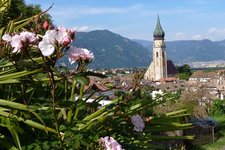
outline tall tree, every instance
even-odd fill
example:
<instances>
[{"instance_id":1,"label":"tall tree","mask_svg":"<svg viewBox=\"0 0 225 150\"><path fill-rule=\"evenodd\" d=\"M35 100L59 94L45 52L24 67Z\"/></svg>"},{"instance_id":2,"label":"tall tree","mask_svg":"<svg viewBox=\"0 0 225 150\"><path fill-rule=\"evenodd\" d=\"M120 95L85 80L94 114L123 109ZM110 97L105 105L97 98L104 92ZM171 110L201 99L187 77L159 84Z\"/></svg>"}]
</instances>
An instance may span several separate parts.
<instances>
[{"instance_id":1,"label":"tall tree","mask_svg":"<svg viewBox=\"0 0 225 150\"><path fill-rule=\"evenodd\" d=\"M177 76L181 79L188 80L189 78L192 74L190 66L187 64L185 64L179 67L178 68L179 75Z\"/></svg>"},{"instance_id":2,"label":"tall tree","mask_svg":"<svg viewBox=\"0 0 225 150\"><path fill-rule=\"evenodd\" d=\"M25 0L11 0L10 6L9 7L7 11L3 12L0 16L0 28L6 26L9 22L11 20L19 20L27 18L39 13L42 12L40 5L36 5L30 4L32 5L28 5L23 1ZM41 20L47 20L48 22L52 22L51 16L47 13L42 16Z\"/></svg>"}]
</instances>

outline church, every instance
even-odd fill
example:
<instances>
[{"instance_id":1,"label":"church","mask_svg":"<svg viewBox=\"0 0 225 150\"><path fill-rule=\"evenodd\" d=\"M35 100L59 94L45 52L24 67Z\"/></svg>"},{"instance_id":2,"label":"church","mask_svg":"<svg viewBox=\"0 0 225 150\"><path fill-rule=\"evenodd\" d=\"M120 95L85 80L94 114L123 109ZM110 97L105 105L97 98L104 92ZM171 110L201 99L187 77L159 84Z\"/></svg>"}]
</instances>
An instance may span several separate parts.
<instances>
[{"instance_id":1,"label":"church","mask_svg":"<svg viewBox=\"0 0 225 150\"><path fill-rule=\"evenodd\" d=\"M153 34L154 39L153 44L153 51L152 55L153 59L144 76L144 79L148 80L157 81L163 78L173 77L177 75L178 73L178 72L175 66L171 60L167 60L166 51L166 47L164 39L165 33L162 28L160 22L159 15L157 19L157 24L155 30Z\"/></svg>"}]
</instances>

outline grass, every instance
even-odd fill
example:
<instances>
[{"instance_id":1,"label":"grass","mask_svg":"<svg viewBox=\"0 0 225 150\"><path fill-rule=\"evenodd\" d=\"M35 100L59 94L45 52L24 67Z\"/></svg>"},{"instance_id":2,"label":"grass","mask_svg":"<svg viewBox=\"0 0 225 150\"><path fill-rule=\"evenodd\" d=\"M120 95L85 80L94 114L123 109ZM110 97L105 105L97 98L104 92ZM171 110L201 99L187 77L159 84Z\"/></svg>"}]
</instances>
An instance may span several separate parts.
<instances>
[{"instance_id":1,"label":"grass","mask_svg":"<svg viewBox=\"0 0 225 150\"><path fill-rule=\"evenodd\" d=\"M208 144L199 146L197 146L193 149L198 150L225 150L225 114L223 115L214 117L215 120L218 121L218 125L215 131L215 137L216 141L213 143Z\"/></svg>"}]
</instances>

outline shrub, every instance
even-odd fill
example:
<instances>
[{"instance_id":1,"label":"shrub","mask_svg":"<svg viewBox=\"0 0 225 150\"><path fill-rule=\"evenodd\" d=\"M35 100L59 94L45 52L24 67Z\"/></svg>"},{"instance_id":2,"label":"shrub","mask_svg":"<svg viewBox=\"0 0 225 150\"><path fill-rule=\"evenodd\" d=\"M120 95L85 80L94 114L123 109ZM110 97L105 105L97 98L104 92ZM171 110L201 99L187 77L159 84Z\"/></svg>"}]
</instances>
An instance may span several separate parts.
<instances>
[{"instance_id":1,"label":"shrub","mask_svg":"<svg viewBox=\"0 0 225 150\"><path fill-rule=\"evenodd\" d=\"M101 95L88 103L90 97L86 95L92 95L89 88L85 90L85 86L89 85L91 76L104 78L105 76L87 70L88 65L94 57L93 53L86 49L73 47L69 44L74 40L74 31L60 27L48 28L41 28L40 34L34 33L29 31L24 28L30 21L41 16L43 12L30 18L21 21L11 22L5 27L0 29L1 44L0 77L0 149L7 149L92 149L107 148L115 144L117 148L134 149L148 148L157 146L149 144L153 139L192 139L192 136L171 137L158 135L157 133L167 131L183 129L191 127L190 123L183 124L178 119L188 115L185 110L167 113L160 116L153 115L151 110L156 106L166 101L166 99L158 100L154 101L145 90L141 89L137 81L130 92L117 92L117 96L110 104L100 107L99 103L105 96ZM57 61L66 54L71 64L75 63L74 68L70 70L65 66L56 66ZM130 119L137 115L138 119Z\"/></svg>"},{"instance_id":2,"label":"shrub","mask_svg":"<svg viewBox=\"0 0 225 150\"><path fill-rule=\"evenodd\" d=\"M224 100L216 99L218 100L213 100L212 105L210 111L211 115L215 115L214 116L225 114L225 101Z\"/></svg>"}]
</instances>

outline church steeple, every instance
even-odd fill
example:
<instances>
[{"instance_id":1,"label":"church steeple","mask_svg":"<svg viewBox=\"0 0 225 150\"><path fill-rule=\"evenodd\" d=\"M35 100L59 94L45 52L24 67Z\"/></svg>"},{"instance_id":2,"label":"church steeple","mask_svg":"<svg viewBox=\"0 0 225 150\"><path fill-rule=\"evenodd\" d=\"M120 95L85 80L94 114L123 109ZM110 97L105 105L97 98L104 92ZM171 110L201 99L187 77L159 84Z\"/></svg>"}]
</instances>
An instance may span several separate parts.
<instances>
[{"instance_id":1,"label":"church steeple","mask_svg":"<svg viewBox=\"0 0 225 150\"><path fill-rule=\"evenodd\" d=\"M144 76L144 79L156 81L160 80L161 78L165 78L168 76L167 73L167 63L166 52L166 48L165 44L164 39L165 34L161 26L159 17L158 15L157 24L155 30L153 33L154 38L153 45L152 62L149 67Z\"/></svg>"},{"instance_id":2,"label":"church steeple","mask_svg":"<svg viewBox=\"0 0 225 150\"><path fill-rule=\"evenodd\" d=\"M144 79L149 80L155 81L159 81L160 79L169 77L174 76L177 74L173 71L171 69L177 67L173 67L174 65L171 61L167 61L166 48L165 41L164 43L164 38L165 34L161 26L159 17L158 15L156 27L154 32L153 33L154 38L153 45L152 57L152 61L144 76Z\"/></svg>"},{"instance_id":3,"label":"church steeple","mask_svg":"<svg viewBox=\"0 0 225 150\"><path fill-rule=\"evenodd\" d=\"M161 26L159 16L158 14L157 24L155 30L153 34L154 39L164 39L165 34Z\"/></svg>"}]
</instances>

